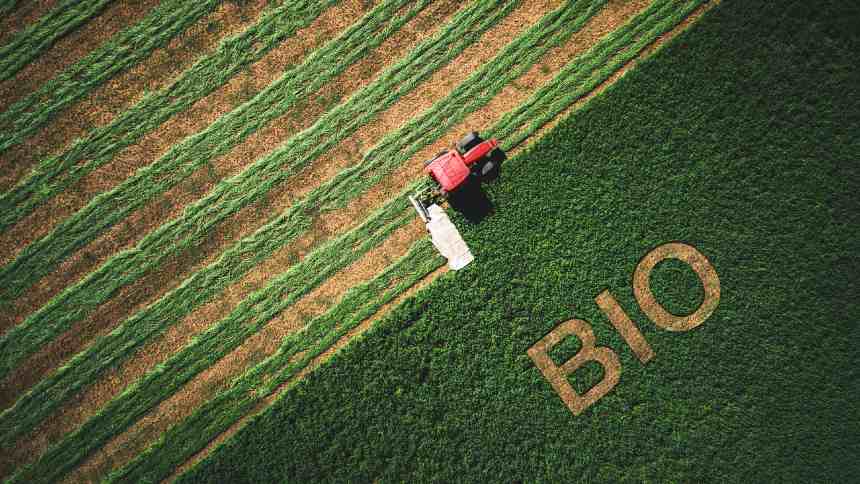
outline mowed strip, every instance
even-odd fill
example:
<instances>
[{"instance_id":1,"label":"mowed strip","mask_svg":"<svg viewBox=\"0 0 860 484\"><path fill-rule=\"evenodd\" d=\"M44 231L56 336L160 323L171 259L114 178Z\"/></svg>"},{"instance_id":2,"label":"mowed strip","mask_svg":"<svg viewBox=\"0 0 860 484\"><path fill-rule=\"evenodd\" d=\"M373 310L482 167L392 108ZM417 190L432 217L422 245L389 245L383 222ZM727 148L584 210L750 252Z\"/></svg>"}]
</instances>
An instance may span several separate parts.
<instances>
[{"instance_id":1,"label":"mowed strip","mask_svg":"<svg viewBox=\"0 0 860 484\"><path fill-rule=\"evenodd\" d=\"M289 2L268 12L255 24L240 34L223 41L213 53L202 58L176 80L159 91L147 95L136 104L119 115L108 124L95 129L75 142L61 154L44 159L22 180L12 189L0 195L0 232L5 231L39 206L69 188L89 173L112 160L117 153L161 125L171 117L187 109L197 101L223 85L245 67L257 61L284 40L310 24L327 8L339 0L311 0L297 3ZM19 242L28 243L33 239Z\"/></svg>"},{"instance_id":2,"label":"mowed strip","mask_svg":"<svg viewBox=\"0 0 860 484\"><path fill-rule=\"evenodd\" d=\"M3 383L8 393L0 396L1 408L6 408L21 391L33 385L49 369L55 367L79 350L96 335L117 324L167 293L187 276L214 262L221 251L234 241L253 233L265 219L260 219L266 199L239 210L207 235L207 240L193 249L168 258L156 271L123 288L106 304L101 306L82 321L24 361ZM428 27L435 26L460 6L455 0L442 0L423 10L406 24L387 38L380 46L352 65L325 87L330 92L353 92L368 84L372 75L403 56L422 39L432 34ZM285 115L288 119L276 120L271 127L258 132L226 156L198 172L208 176L213 165L221 178L223 172L237 171L254 159L271 151L272 146L287 137L285 133L295 132L307 127L325 110L332 95L323 91L314 102L304 103ZM196 313L194 319L206 321L182 321L169 329L168 333L149 342L130 364L114 368L106 378L131 381L158 362L158 355L164 355L198 332L201 324L220 318L224 314L203 310ZM264 79L275 75L284 58L293 59L302 51L298 43L291 48L280 49L267 65L254 70L250 75ZM97 407L89 403L91 395L111 395L119 389L115 384L102 387L101 382L94 388L88 389L82 403L71 408L76 415L92 415ZM135 215L144 215L127 221L117 229L140 232L141 228L156 227L167 217L160 212L148 217L148 208ZM309 28L324 27L328 30L341 28L339 19L356 17L347 15L356 11L354 6L343 8L335 7L321 18L324 24L315 24ZM171 212L178 217L187 199L205 188L190 190L180 185L168 192L165 199L172 202ZM229 291L209 306L219 308L232 300L241 301ZM55 427L50 430L44 429L35 432L34 438L51 440ZM112 255L116 251L106 246L107 255ZM279 270L293 261L283 260ZM63 276L75 271L63 268ZM305 34L317 36L313 30ZM192 176L192 184L200 181ZM253 272L259 272L260 267L256 266Z\"/></svg>"},{"instance_id":3,"label":"mowed strip","mask_svg":"<svg viewBox=\"0 0 860 484\"><path fill-rule=\"evenodd\" d=\"M101 459L116 462L117 458L116 452L128 452L129 447L134 448L135 444L132 439L139 439L143 435L150 435L159 428L164 428L166 422L176 419L177 407L182 407L189 411L186 407L202 403L206 398L207 391L211 391L209 386L204 383L211 383L211 376L208 382L204 373L196 386L183 388L182 392L171 397L171 401L166 401L160 408L170 409L168 415L164 414L164 410L156 411L154 416L150 415L145 419L150 421L148 428L138 428L134 431L129 431L128 437L110 444L117 450ZM243 364L249 359L253 360L261 353L272 353L265 341L278 340L286 333L294 331L296 327L294 320L292 324L280 324L276 330L264 335L259 335L242 346L237 353L231 354L231 358L237 358ZM540 33L548 29L558 29L560 25L566 25L569 18L561 14L565 13L576 14L576 9L564 8L544 18L533 31L523 37L531 40L533 46L540 39L547 41ZM237 374L242 369L242 365L237 366L233 361L227 360L219 363L219 366L233 368L232 372ZM405 209L409 207L404 194L396 199L396 203ZM233 373L225 375L225 370L220 370L216 372L221 379L229 379ZM209 439L201 434L200 439L205 444ZM278 298L278 292L272 292L269 297ZM246 347L249 343L253 347ZM267 329L273 328L270 324ZM591 7L597 8L596 4ZM181 403L170 403L176 401Z\"/></svg>"},{"instance_id":4,"label":"mowed strip","mask_svg":"<svg viewBox=\"0 0 860 484\"><path fill-rule=\"evenodd\" d=\"M118 382L127 381L140 371L141 365L135 365L135 369L131 374L125 373L121 375L117 375L109 376L110 380L105 382L105 385L100 385L101 389L87 393L91 395L93 394L97 395L99 400L105 396L116 392L119 387L110 383L110 381L116 381ZM200 316L204 318L200 323L193 323L189 325L184 324L175 331L171 330L175 334L169 339L181 341L185 334L192 334L199 329L199 325L206 321L211 320L211 316ZM164 348L164 344L152 349L148 349L140 355L147 360L151 359L153 354L163 354L165 351L158 348ZM73 419L79 418L80 414L79 410L83 407L91 407L92 403L88 403L83 405L75 405L68 410L75 413ZM519 10L512 15L517 14L516 18L512 18L509 25L521 26L524 18L529 18L519 15ZM42 438L47 433L44 431L40 431L33 437L38 438ZM222 306L220 299L218 302L212 304L211 306ZM151 367L155 360L147 365L143 365L142 368ZM251 238L254 239L261 239L265 237L258 235ZM91 398L85 398L85 401L92 402ZM289 263L288 258L283 259L285 263ZM458 68L462 60L457 60ZM193 291L186 294L198 294ZM254 216L254 213L249 213L249 216ZM509 23L507 18L504 23ZM360 220L360 218L356 218L352 220ZM27 439L28 443L32 439ZM169 350L170 345L166 346ZM279 234L283 232L278 231ZM274 241L273 244L278 241ZM195 324L197 328L195 330ZM484 58L479 56L479 58Z\"/></svg>"},{"instance_id":5,"label":"mowed strip","mask_svg":"<svg viewBox=\"0 0 860 484\"><path fill-rule=\"evenodd\" d=\"M7 43L0 47L0 81L4 81L10 78L24 66L52 45L56 40L79 26L101 12L107 4L114 0L65 0L46 15L17 34Z\"/></svg>"},{"instance_id":6,"label":"mowed strip","mask_svg":"<svg viewBox=\"0 0 860 484\"><path fill-rule=\"evenodd\" d=\"M182 0L164 0L139 23L119 33L90 54L46 83L35 92L16 102L0 114L0 153L27 138L46 125L55 114L82 98L96 86L147 57L153 50L164 45L173 37L216 8L220 1L212 0L189 2Z\"/></svg>"},{"instance_id":7,"label":"mowed strip","mask_svg":"<svg viewBox=\"0 0 860 484\"><path fill-rule=\"evenodd\" d=\"M302 136L291 138L296 141L258 161L239 174L221 182L202 199L185 210L180 218L171 221L146 236L134 249L115 255L96 271L55 297L43 308L0 338L0 348L17 347L16 356L4 353L10 363L32 353L41 343L51 339L107 299L118 289L136 280L159 265L169 255L200 243L204 236L225 217L263 196L273 185L289 176L292 172L281 168L298 152L302 162L309 163L318 153L305 151L321 135L325 135L340 122L355 120L350 116L358 109L369 118L384 105L374 103L376 97L395 96L390 89L394 84L409 89L400 82L416 75L403 74L390 76L371 85L374 96L345 104L351 111L342 110L323 118ZM94 214L88 222L103 227L121 219L151 196L176 183L176 178L192 173L202 162L205 147L217 153L227 151L238 137L246 137L269 118L274 118L307 94L311 94L337 73L366 54L368 44L376 45L426 6L427 0L422 0L400 15L391 15L403 1L384 3L357 28L350 31L352 42L331 42L313 54L300 66L286 73L284 77L227 117L223 117L206 132L171 150L169 159L139 171L136 176L116 189L97 197L84 212ZM83 224L79 216L52 232L50 241L67 248L68 237L72 236L75 241L99 231L99 227ZM38 243L29 245L24 255L1 269L2 280L12 282L28 278L19 272L28 260L46 269L38 260L47 258L47 253L36 250ZM43 318L54 310L67 316L50 321ZM0 374L5 375L11 366L0 365ZM78 309L72 315L66 311L70 304ZM332 134L346 136L344 130ZM394 28L382 28L390 22ZM120 206L110 206L113 200ZM23 338L35 338L24 343Z\"/></svg>"},{"instance_id":8,"label":"mowed strip","mask_svg":"<svg viewBox=\"0 0 860 484\"><path fill-rule=\"evenodd\" d=\"M190 311L190 307L200 304L219 291L224 278L235 272L240 273L247 271L272 250L269 245L285 238L290 239L290 233L282 230L282 226L271 224L255 237L248 237L228 250L216 263L197 273L168 297L158 303L112 334L135 340L140 343L172 321L163 317L166 311L180 311L179 316ZM32 411L17 411L29 405L44 409L45 404L56 404L58 401L48 402L43 398L33 398L37 395L44 395L45 381L3 414L4 423L14 425L13 413L22 416L31 415ZM81 356L62 368L53 376L62 375L68 378L78 378L82 375L80 371L67 371L78 362L92 364L105 363L96 358L89 358ZM125 351L129 349L127 340L117 337L100 342L101 351ZM55 388L49 393L59 396L58 400L69 393L70 387L64 384L66 391ZM368 15L373 16L386 11L382 7ZM142 320L151 320L152 324L135 324ZM8 428L12 434L17 434L21 429L19 425L18 431ZM85 378L74 386L88 383ZM97 371L104 369L106 365L102 365ZM363 40L367 40L367 36L362 36ZM87 351L95 351L94 347ZM453 32L447 35L457 34Z\"/></svg>"},{"instance_id":9,"label":"mowed strip","mask_svg":"<svg viewBox=\"0 0 860 484\"><path fill-rule=\"evenodd\" d=\"M178 459L180 448L195 440L204 444L210 440L205 430L213 431L211 427L224 428L226 415L240 413L234 411L233 406L242 407L251 403L237 400L238 395L231 393L247 384L252 388L260 384L254 379L258 377L252 371L247 375L254 383L236 380L236 388L230 390L210 401L191 417L167 433L151 448L133 463L113 476L125 479L154 475L159 470L159 461L169 462L173 459ZM634 33L635 40L621 56L627 55L631 49L641 54L643 42L654 42L667 32L673 31L677 35L677 25L694 9L697 2L690 2L682 5L676 4L671 6L671 10L667 10L665 5L658 5L635 19L631 24L639 24L643 27ZM538 92L526 102L522 104L526 111L537 108L542 112L560 114L560 106L569 106L570 98L563 96L552 96L553 88ZM560 73L553 85L563 85L571 88L577 80L569 77L569 69ZM324 336L328 342L339 339L345 343L342 329ZM288 348L297 351L288 337L285 344L273 358L279 357L281 352ZM535 132L533 123L525 121L520 124L524 131ZM581 98L593 85L586 83L577 90ZM495 129L510 129L511 121L502 121ZM276 371L263 363L257 369L265 367L262 371L271 372ZM254 401L255 394L246 394L241 398ZM630 40L623 29L619 34L620 38ZM361 301L349 301L352 306L361 307ZM224 404L220 414L215 410L219 402ZM266 386L261 391L268 396L271 386ZM609 46L614 39L610 37L606 41ZM431 250L425 257L434 255ZM575 62L570 65L583 65ZM695 15L702 14L700 9Z\"/></svg>"},{"instance_id":10,"label":"mowed strip","mask_svg":"<svg viewBox=\"0 0 860 484\"><path fill-rule=\"evenodd\" d=\"M271 237L263 237L258 235L251 240L265 240ZM455 22L454 25L459 28L468 27L468 25L464 26L461 22ZM478 17L480 15L476 15L477 12L471 11L473 12L468 12L470 16ZM450 29L454 32L448 32L447 35L455 34L457 29ZM275 230L274 233L281 234L285 231L282 230ZM275 229L281 228L276 225ZM462 38L461 36L457 36L457 38ZM426 65L425 63L421 65ZM268 228L271 229L271 226ZM289 235L289 233L286 234Z\"/></svg>"}]
</instances>

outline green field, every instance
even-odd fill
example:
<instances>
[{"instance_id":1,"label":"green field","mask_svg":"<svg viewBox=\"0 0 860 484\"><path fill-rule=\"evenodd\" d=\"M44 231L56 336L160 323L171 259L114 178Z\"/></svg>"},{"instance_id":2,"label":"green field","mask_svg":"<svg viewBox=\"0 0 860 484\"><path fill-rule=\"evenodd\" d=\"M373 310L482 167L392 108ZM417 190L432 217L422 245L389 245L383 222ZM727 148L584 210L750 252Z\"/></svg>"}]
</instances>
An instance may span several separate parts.
<instances>
[{"instance_id":1,"label":"green field","mask_svg":"<svg viewBox=\"0 0 860 484\"><path fill-rule=\"evenodd\" d=\"M15 93L11 87L43 53L67 48L63 36L114 11L105 0L84 0L71 6L59 2L40 19L7 37L0 73L0 96L15 96L0 112L0 167L13 182L0 196L0 330L0 477L11 482L154 482L178 477L183 482L378 481L853 481L860 472L857 354L858 226L860 79L852 65L860 46L860 9L842 1L781 3L691 0L500 0L260 1L162 2L142 19L108 35L98 50L56 71L36 92ZM498 180L484 187L494 209L478 223L448 208L478 260L461 272L439 272L444 263L425 236L405 196L426 185L420 162L471 127L498 139L510 155ZM717 309L701 326L683 333L659 329L637 305L631 281L637 264L650 250L669 242L689 243L707 257L719 276L721 295ZM574 317L591 323L598 345L613 349L621 363L620 383L578 416L568 409L525 352L559 324ZM69 109L85 109L109 81L131 90L141 81L122 73L152 62L166 45L195 44L195 31L219 37L223 12L237 12L246 28L199 47L189 67L55 147L46 135ZM705 295L691 267L671 259L656 266L650 284L659 302L674 315L694 312ZM654 349L654 358L643 365L594 302L608 289ZM580 395L605 378L603 367L592 360L568 378ZM549 352L558 366L583 349L572 336ZM33 166L16 167L17 156L41 142ZM0 2L3 15L15 15L20 2ZM185 116L218 108L212 119ZM128 175L106 183L115 168Z\"/></svg>"}]
</instances>

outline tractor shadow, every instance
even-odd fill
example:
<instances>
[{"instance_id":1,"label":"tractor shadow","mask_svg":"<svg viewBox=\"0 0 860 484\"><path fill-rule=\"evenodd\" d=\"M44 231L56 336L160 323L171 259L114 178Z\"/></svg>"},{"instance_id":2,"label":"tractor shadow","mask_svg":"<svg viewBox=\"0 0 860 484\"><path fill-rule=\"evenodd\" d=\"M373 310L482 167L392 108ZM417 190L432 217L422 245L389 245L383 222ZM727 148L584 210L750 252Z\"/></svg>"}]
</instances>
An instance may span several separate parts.
<instances>
[{"instance_id":1,"label":"tractor shadow","mask_svg":"<svg viewBox=\"0 0 860 484\"><path fill-rule=\"evenodd\" d=\"M458 190L454 193L450 194L448 200L450 206L464 217L469 223L476 224L480 222L495 211L495 207L483 188L481 180L473 179L469 183ZM483 182L490 182L498 177L498 168L493 173L489 173L483 177Z\"/></svg>"}]
</instances>

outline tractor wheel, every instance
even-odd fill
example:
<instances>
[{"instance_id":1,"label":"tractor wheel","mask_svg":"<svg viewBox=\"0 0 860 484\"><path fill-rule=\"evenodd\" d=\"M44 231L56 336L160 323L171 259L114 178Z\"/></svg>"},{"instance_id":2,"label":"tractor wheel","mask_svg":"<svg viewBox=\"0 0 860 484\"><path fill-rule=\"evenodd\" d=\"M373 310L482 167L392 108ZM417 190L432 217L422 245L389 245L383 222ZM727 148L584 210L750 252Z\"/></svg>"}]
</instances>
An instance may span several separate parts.
<instances>
[{"instance_id":1,"label":"tractor wheel","mask_svg":"<svg viewBox=\"0 0 860 484\"><path fill-rule=\"evenodd\" d=\"M470 150L484 141L479 135L478 133L473 131L467 134L458 142L456 146L458 150L461 154L465 154Z\"/></svg>"}]
</instances>

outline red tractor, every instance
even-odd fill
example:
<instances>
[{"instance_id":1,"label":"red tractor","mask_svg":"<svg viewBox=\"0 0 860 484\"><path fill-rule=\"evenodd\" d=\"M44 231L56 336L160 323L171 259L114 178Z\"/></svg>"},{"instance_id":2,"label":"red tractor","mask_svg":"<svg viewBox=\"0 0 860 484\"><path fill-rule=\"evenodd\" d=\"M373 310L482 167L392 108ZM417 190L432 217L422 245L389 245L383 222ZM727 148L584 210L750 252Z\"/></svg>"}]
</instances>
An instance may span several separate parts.
<instances>
[{"instance_id":1,"label":"red tractor","mask_svg":"<svg viewBox=\"0 0 860 484\"><path fill-rule=\"evenodd\" d=\"M425 162L425 171L436 183L442 195L446 196L455 192L473 180L478 182L495 177L501 162L506 158L496 139L483 140L477 132L470 132L461 139L453 148L439 153L431 159Z\"/></svg>"}]
</instances>

